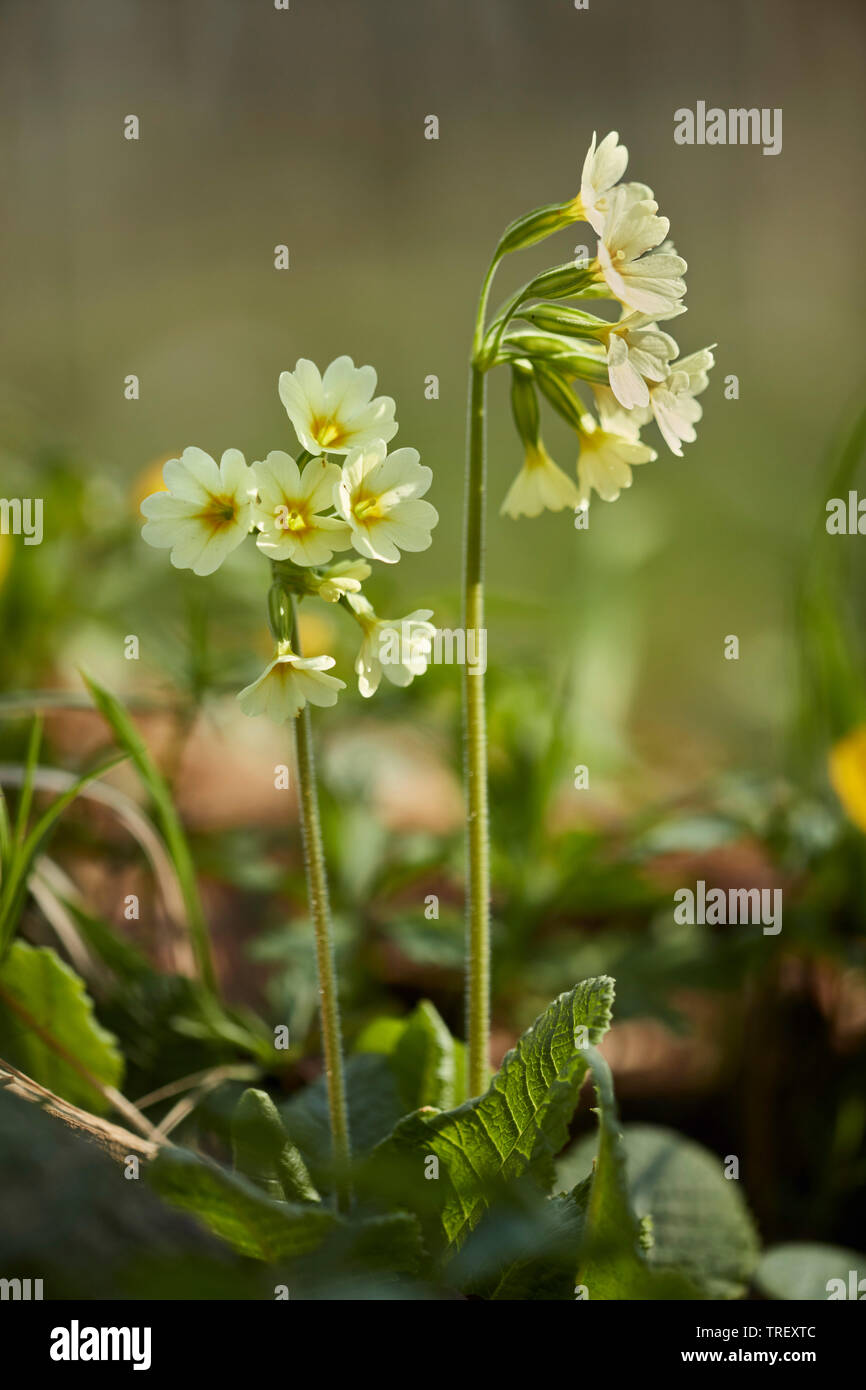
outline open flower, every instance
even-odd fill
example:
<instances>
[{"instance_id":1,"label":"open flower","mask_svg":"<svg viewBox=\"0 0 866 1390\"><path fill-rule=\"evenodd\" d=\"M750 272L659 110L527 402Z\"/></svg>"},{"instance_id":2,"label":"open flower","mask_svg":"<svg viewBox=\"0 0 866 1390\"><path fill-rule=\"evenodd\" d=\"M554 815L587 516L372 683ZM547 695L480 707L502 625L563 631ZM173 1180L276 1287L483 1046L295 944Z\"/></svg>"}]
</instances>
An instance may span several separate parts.
<instances>
[{"instance_id":1,"label":"open flower","mask_svg":"<svg viewBox=\"0 0 866 1390\"><path fill-rule=\"evenodd\" d=\"M525 448L525 460L522 468L512 483L500 509L502 514L517 518L523 515L533 517L539 515L545 508L555 512L567 507L572 509L579 504L579 494L574 482L550 457L541 440L534 444L527 441Z\"/></svg>"},{"instance_id":2,"label":"open flower","mask_svg":"<svg viewBox=\"0 0 866 1390\"><path fill-rule=\"evenodd\" d=\"M433 610L417 610L400 620L378 619L368 600L361 594L349 594L348 601L364 633L355 665L361 695L369 699L378 689L383 674L398 687L407 687L416 676L423 674L427 669L436 628L429 622Z\"/></svg>"},{"instance_id":3,"label":"open flower","mask_svg":"<svg viewBox=\"0 0 866 1390\"><path fill-rule=\"evenodd\" d=\"M319 706L331 706L336 703L338 691L345 688L345 682L325 673L335 664L334 658L326 655L304 659L293 652L289 641L277 643L274 657L257 680L239 692L237 698L244 713L250 716L264 714L276 723L281 723L296 716L307 702Z\"/></svg>"},{"instance_id":4,"label":"open flower","mask_svg":"<svg viewBox=\"0 0 866 1390\"><path fill-rule=\"evenodd\" d=\"M301 472L295 460L284 451L271 451L264 460L253 465L260 499L255 518L260 530L256 545L273 560L288 559L301 566L325 564L332 558L333 551L346 549L351 543L349 529L342 519L321 514L323 509L332 507L334 491L341 477L341 467L322 458L311 459Z\"/></svg>"},{"instance_id":5,"label":"open flower","mask_svg":"<svg viewBox=\"0 0 866 1390\"><path fill-rule=\"evenodd\" d=\"M673 363L663 381L650 385L648 406L637 411L635 416L639 424L654 418L667 445L676 456L682 457L682 444L694 442L697 436L694 426L702 417L702 407L695 397L709 385L708 371L715 364L712 349L706 348Z\"/></svg>"},{"instance_id":6,"label":"open flower","mask_svg":"<svg viewBox=\"0 0 866 1390\"><path fill-rule=\"evenodd\" d=\"M618 402L627 410L649 404L648 381L661 382L668 375L670 362L679 351L676 341L654 324L644 327L632 326L632 318L643 322L645 315L630 315L610 329L607 345L607 362L611 389Z\"/></svg>"},{"instance_id":7,"label":"open flower","mask_svg":"<svg viewBox=\"0 0 866 1390\"><path fill-rule=\"evenodd\" d=\"M613 501L618 498L622 489L631 487L633 466L656 459L657 454L651 447L641 444L635 436L614 431L606 421L600 426L589 415L585 415L580 429L581 447L578 462L578 477L581 507L588 507L593 488L602 500Z\"/></svg>"},{"instance_id":8,"label":"open flower","mask_svg":"<svg viewBox=\"0 0 866 1390\"><path fill-rule=\"evenodd\" d=\"M600 236L608 202L606 196L622 177L628 161L628 152L625 146L620 145L618 133L613 131L606 135L597 148L595 130L585 158L582 173L580 194L572 206L576 220L586 220Z\"/></svg>"},{"instance_id":9,"label":"open flower","mask_svg":"<svg viewBox=\"0 0 866 1390\"><path fill-rule=\"evenodd\" d=\"M373 398L378 376L372 366L355 367L351 357L341 356L331 363L322 377L314 363L306 359L299 359L293 373L283 371L279 380L280 397L299 439L307 451L314 454L325 452L344 454L377 440L389 441L397 432L394 399L385 396Z\"/></svg>"},{"instance_id":10,"label":"open flower","mask_svg":"<svg viewBox=\"0 0 866 1390\"><path fill-rule=\"evenodd\" d=\"M317 592L319 597L328 602L339 602L341 598L360 591L361 583L371 575L371 567L365 560L349 560L339 562L331 567L320 577Z\"/></svg>"},{"instance_id":11,"label":"open flower","mask_svg":"<svg viewBox=\"0 0 866 1390\"><path fill-rule=\"evenodd\" d=\"M187 447L179 459L168 460L163 469L163 477L167 490L145 497L140 509L147 520L142 529L142 537L151 546L171 549L170 560L175 567L192 569L195 574L202 576L213 573L227 556L241 544L251 529L256 485L254 472L245 462L243 454L235 449L224 451L219 466L212 457L199 448Z\"/></svg>"},{"instance_id":12,"label":"open flower","mask_svg":"<svg viewBox=\"0 0 866 1390\"><path fill-rule=\"evenodd\" d=\"M431 531L438 521L438 513L431 503L421 500L432 482L432 470L420 464L419 452L412 448L401 448L388 455L385 442L380 439L367 446L353 451L343 464L342 477L335 494L337 512L351 528L351 541L356 550L366 557L393 563L399 560L400 551L420 552L431 545Z\"/></svg>"},{"instance_id":13,"label":"open flower","mask_svg":"<svg viewBox=\"0 0 866 1390\"><path fill-rule=\"evenodd\" d=\"M685 261L675 254L651 250L665 240L669 227L669 219L657 216L657 205L652 199L637 196L642 186L620 185L611 194L597 251L596 278L605 283L613 295L629 308L652 314L663 314L676 306L687 288L682 277L687 267Z\"/></svg>"}]
</instances>

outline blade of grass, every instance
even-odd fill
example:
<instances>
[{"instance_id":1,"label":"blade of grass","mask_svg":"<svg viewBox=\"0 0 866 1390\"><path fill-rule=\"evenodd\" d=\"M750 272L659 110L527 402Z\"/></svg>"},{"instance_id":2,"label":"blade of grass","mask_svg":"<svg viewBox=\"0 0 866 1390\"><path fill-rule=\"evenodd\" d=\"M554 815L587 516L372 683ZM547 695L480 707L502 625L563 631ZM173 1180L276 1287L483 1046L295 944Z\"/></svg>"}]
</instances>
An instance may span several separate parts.
<instances>
[{"instance_id":1,"label":"blade of grass","mask_svg":"<svg viewBox=\"0 0 866 1390\"><path fill-rule=\"evenodd\" d=\"M186 912L186 922L201 980L212 993L216 994L217 988L209 933L199 893L195 871L185 832L174 805L168 785L156 767L141 736L124 708L115 697L82 672L82 676L97 708L109 724L116 740L129 756L153 802L154 812L173 863L183 898Z\"/></svg>"},{"instance_id":2,"label":"blade of grass","mask_svg":"<svg viewBox=\"0 0 866 1390\"><path fill-rule=\"evenodd\" d=\"M2 893L0 897L0 958L4 953L10 942L16 919L27 890L27 879L34 859L41 846L65 809L89 783L99 779L121 762L126 760L127 753L120 753L75 780L68 790L58 797L45 812L21 845L16 848L8 875L4 880Z\"/></svg>"},{"instance_id":3,"label":"blade of grass","mask_svg":"<svg viewBox=\"0 0 866 1390\"><path fill-rule=\"evenodd\" d=\"M37 715L32 723L25 765L25 775L18 803L14 832L14 842L20 845L24 840L32 802L34 786L33 779L37 765L41 743L43 722L41 716Z\"/></svg>"}]
</instances>

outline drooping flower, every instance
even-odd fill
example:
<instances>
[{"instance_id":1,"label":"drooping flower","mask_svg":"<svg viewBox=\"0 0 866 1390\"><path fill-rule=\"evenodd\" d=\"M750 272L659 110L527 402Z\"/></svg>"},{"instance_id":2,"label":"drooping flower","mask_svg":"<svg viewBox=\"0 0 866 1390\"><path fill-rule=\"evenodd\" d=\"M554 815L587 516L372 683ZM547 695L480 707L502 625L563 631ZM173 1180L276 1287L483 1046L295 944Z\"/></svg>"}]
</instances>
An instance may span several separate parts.
<instances>
[{"instance_id":1,"label":"drooping flower","mask_svg":"<svg viewBox=\"0 0 866 1390\"><path fill-rule=\"evenodd\" d=\"M270 558L276 560L288 559L300 566L320 565L329 562L335 550L345 550L351 543L349 528L341 518L323 515L323 510L333 506L334 491L341 478L341 467L322 458L311 459L301 472L295 460L284 451L271 451L264 460L254 465L259 497L256 520L260 530L256 545Z\"/></svg>"},{"instance_id":2,"label":"drooping flower","mask_svg":"<svg viewBox=\"0 0 866 1390\"><path fill-rule=\"evenodd\" d=\"M147 520L142 529L142 537L151 547L171 549L170 560L175 567L192 569L195 574L202 576L213 573L227 556L243 542L252 525L256 487L255 475L238 449L224 451L219 466L212 457L199 448L187 447L179 459L169 460L164 466L163 477L167 491L157 492L144 499L140 508Z\"/></svg>"},{"instance_id":3,"label":"drooping flower","mask_svg":"<svg viewBox=\"0 0 866 1390\"><path fill-rule=\"evenodd\" d=\"M432 470L420 464L419 452L412 448L401 448L388 455L385 442L380 439L363 448L355 449L345 461L340 482L335 494L335 505L338 513L351 528L351 541L356 550L366 557L394 564L399 559L400 551L420 552L431 545L431 531L438 521L438 513L431 503L421 500L432 482Z\"/></svg>"},{"instance_id":4,"label":"drooping flower","mask_svg":"<svg viewBox=\"0 0 866 1390\"><path fill-rule=\"evenodd\" d=\"M334 658L324 655L305 659L296 654L288 641L278 642L274 657L256 681L239 692L237 698L245 714L252 716L263 714L278 724L296 716L307 703L325 707L336 704L338 691L345 688L345 682L326 673L335 663Z\"/></svg>"},{"instance_id":5,"label":"drooping flower","mask_svg":"<svg viewBox=\"0 0 866 1390\"><path fill-rule=\"evenodd\" d=\"M607 418L600 425L587 414L583 419L580 431L581 445L577 468L581 507L588 507L592 489L606 502L618 499L621 489L630 487L632 482L632 467L653 460L657 457L655 450L639 442L636 429L630 433L621 433L611 428L611 421Z\"/></svg>"},{"instance_id":6,"label":"drooping flower","mask_svg":"<svg viewBox=\"0 0 866 1390\"><path fill-rule=\"evenodd\" d=\"M635 412L638 423L646 423L650 418L654 418L667 445L676 456L682 457L682 444L694 442L696 438L695 424L702 418L702 407L695 397L708 387L709 381L708 373L714 362L712 350L705 348L671 364L669 371L664 380L650 385L648 406Z\"/></svg>"},{"instance_id":7,"label":"drooping flower","mask_svg":"<svg viewBox=\"0 0 866 1390\"><path fill-rule=\"evenodd\" d=\"M348 560L339 562L328 569L320 578L317 591L319 597L328 602L339 602L342 597L360 591L361 583L371 575L371 567L365 560Z\"/></svg>"},{"instance_id":8,"label":"drooping flower","mask_svg":"<svg viewBox=\"0 0 866 1390\"><path fill-rule=\"evenodd\" d=\"M578 505L580 498L574 482L550 457L541 440L534 444L528 441L525 446L525 460L523 466L511 485L501 507L501 513L516 519L523 515L530 517L538 516L545 508L555 512L567 507L572 509Z\"/></svg>"},{"instance_id":9,"label":"drooping flower","mask_svg":"<svg viewBox=\"0 0 866 1390\"><path fill-rule=\"evenodd\" d=\"M635 190L640 191L640 185L621 185L612 192L599 241L595 265L596 279L605 283L613 295L629 308L660 316L676 306L687 288L682 277L687 268L685 260L675 254L653 250L667 236L669 219L657 216L657 205L654 200L637 196Z\"/></svg>"},{"instance_id":10,"label":"drooping flower","mask_svg":"<svg viewBox=\"0 0 866 1390\"><path fill-rule=\"evenodd\" d=\"M611 327L607 337L607 361L611 391L626 410L649 404L648 381L661 382L668 375L670 362L679 351L676 341L661 329L645 315L633 313Z\"/></svg>"},{"instance_id":11,"label":"drooping flower","mask_svg":"<svg viewBox=\"0 0 866 1390\"><path fill-rule=\"evenodd\" d=\"M364 633L355 665L361 695L368 699L377 691L383 674L396 686L407 687L416 676L425 673L429 662L432 642L437 630L429 621L433 610L417 610L401 619L379 619L368 600L361 594L350 594L347 599Z\"/></svg>"},{"instance_id":12,"label":"drooping flower","mask_svg":"<svg viewBox=\"0 0 866 1390\"><path fill-rule=\"evenodd\" d=\"M316 365L307 359L299 359L293 372L282 372L279 381L280 397L299 439L306 450L313 454L326 453L345 454L379 440L389 441L397 432L394 399L384 396L373 398L378 376L372 366L355 367L351 357L341 356L330 364L322 377Z\"/></svg>"}]
</instances>

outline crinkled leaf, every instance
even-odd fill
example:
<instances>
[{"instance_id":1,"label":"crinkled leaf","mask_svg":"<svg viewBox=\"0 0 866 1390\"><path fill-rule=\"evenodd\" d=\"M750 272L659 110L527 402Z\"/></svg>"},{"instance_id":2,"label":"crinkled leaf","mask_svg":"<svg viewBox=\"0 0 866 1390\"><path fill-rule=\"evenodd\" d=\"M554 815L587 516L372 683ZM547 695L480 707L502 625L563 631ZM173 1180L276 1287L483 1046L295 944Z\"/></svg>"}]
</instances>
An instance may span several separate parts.
<instances>
[{"instance_id":1,"label":"crinkled leaf","mask_svg":"<svg viewBox=\"0 0 866 1390\"><path fill-rule=\"evenodd\" d=\"M652 1268L646 1256L647 1229L634 1212L629 1201L624 1147L619 1125L610 1068L595 1048L588 1048L587 1053L598 1100L599 1137L598 1150L586 1214L585 1232L577 1268L576 1286L592 1301L690 1299L702 1296L695 1286L677 1270Z\"/></svg>"},{"instance_id":2,"label":"crinkled leaf","mask_svg":"<svg viewBox=\"0 0 866 1390\"><path fill-rule=\"evenodd\" d=\"M261 1090L249 1088L240 1097L232 1118L232 1150L235 1169L273 1198L281 1201L316 1202L320 1199L301 1156L286 1134L277 1108L269 1095Z\"/></svg>"},{"instance_id":3,"label":"crinkled leaf","mask_svg":"<svg viewBox=\"0 0 866 1390\"><path fill-rule=\"evenodd\" d=\"M635 1215L652 1219L653 1243L648 1256L651 1266L675 1266L688 1275L709 1299L737 1298L744 1294L759 1251L759 1239L737 1181L725 1177L721 1160L698 1144L673 1131L649 1125L631 1125L622 1130L626 1167L628 1196ZM565 1187L590 1172L596 1144L594 1138L585 1139L558 1163L558 1175Z\"/></svg>"},{"instance_id":4,"label":"crinkled leaf","mask_svg":"<svg viewBox=\"0 0 866 1390\"><path fill-rule=\"evenodd\" d=\"M32 1078L72 1103L100 1114L110 1108L101 1092L87 1077L105 1086L120 1088L125 1064L114 1037L97 1022L82 980L48 947L35 947L17 939L0 965L0 1054Z\"/></svg>"},{"instance_id":5,"label":"crinkled leaf","mask_svg":"<svg viewBox=\"0 0 866 1390\"><path fill-rule=\"evenodd\" d=\"M483 1216L495 1186L530 1173L545 1191L553 1182L553 1159L567 1141L569 1124L588 1068L582 1043L599 1041L609 1026L614 983L607 976L585 981L555 1000L509 1052L486 1093L450 1111L436 1114L420 1111L404 1119L372 1156L363 1180L375 1194L387 1194L420 1214L430 1242L457 1247Z\"/></svg>"},{"instance_id":6,"label":"crinkled leaf","mask_svg":"<svg viewBox=\"0 0 866 1390\"><path fill-rule=\"evenodd\" d=\"M356 1045L357 1053L380 1053L388 1057L395 1077L399 1098L405 1114L427 1105L447 1110L463 1099L458 1090L462 1068L464 1046L453 1038L434 1005L428 1001L422 1001L407 1019L399 1020L388 1018L374 1020L363 1032Z\"/></svg>"},{"instance_id":7,"label":"crinkled leaf","mask_svg":"<svg viewBox=\"0 0 866 1390\"><path fill-rule=\"evenodd\" d=\"M211 1230L244 1255L269 1261L301 1255L316 1249L336 1222L335 1214L320 1204L302 1204L273 1200L252 1182L188 1151L177 1148L163 1148L148 1169L148 1177L156 1191L171 1204L194 1214Z\"/></svg>"}]
</instances>

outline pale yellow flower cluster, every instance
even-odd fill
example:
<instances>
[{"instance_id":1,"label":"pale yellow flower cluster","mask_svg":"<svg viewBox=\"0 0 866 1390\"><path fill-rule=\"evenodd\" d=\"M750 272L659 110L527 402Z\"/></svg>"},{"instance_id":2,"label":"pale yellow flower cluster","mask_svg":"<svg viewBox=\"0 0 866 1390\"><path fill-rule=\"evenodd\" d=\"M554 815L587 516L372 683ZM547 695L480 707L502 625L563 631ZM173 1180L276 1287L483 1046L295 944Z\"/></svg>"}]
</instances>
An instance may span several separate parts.
<instances>
[{"instance_id":1,"label":"pale yellow flower cluster","mask_svg":"<svg viewBox=\"0 0 866 1390\"><path fill-rule=\"evenodd\" d=\"M669 227L648 185L622 181L629 155L613 131L597 145L595 133L585 158L579 195L569 203L531 215L521 224L551 231L578 221L589 223L597 237L596 255L587 262L539 276L509 318L524 318L534 329L500 333L496 360L509 361L546 396L575 429L580 443L576 482L552 460L536 428L526 429L526 413L514 415L525 450L523 467L507 493L501 511L513 517L587 506L592 492L610 502L632 483L632 467L657 458L654 449L640 441L640 427L654 420L671 452L681 457L683 443L694 441L702 409L696 398L706 387L714 359L710 347L680 359L678 343L658 325L684 313L686 263L667 240ZM610 299L619 305L619 318L611 321L562 304L563 299ZM592 391L594 414L572 387L574 379L586 381ZM521 240L512 230L505 249L517 249ZM538 233L523 238L524 245L538 239Z\"/></svg>"},{"instance_id":2,"label":"pale yellow flower cluster","mask_svg":"<svg viewBox=\"0 0 866 1390\"><path fill-rule=\"evenodd\" d=\"M362 695L373 695L383 673L400 686L427 668L422 644L398 664L378 661L379 630L403 623L418 625L419 613L397 623L378 619L360 589L371 572L370 560L397 563L401 553L428 549L439 514L425 498L433 477L415 449L402 447L389 453L387 445L398 430L393 399L374 395L378 378L372 366L357 367L346 355L332 362L323 375L305 358L279 377L279 394L304 452L297 458L279 449L249 466L238 449L226 450L219 463L199 448L189 448L163 466L164 489L145 498L140 507L146 519L141 535L149 545L170 550L171 564L208 576L252 534L261 553L272 561L291 592L314 594L328 602L344 604L359 622L364 637L355 666ZM264 713L279 722L292 717L307 703L333 705L345 683L327 673L336 662L329 656L306 659L294 652L287 634L276 634L275 656L261 676L238 695L247 714ZM335 552L354 549L361 559L332 563Z\"/></svg>"}]
</instances>

